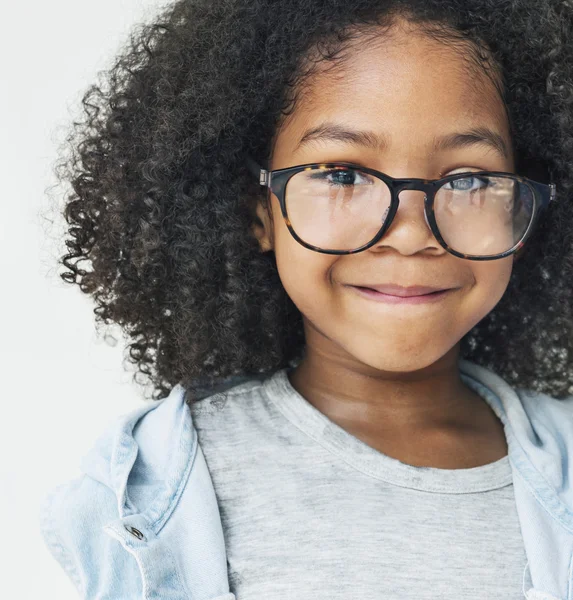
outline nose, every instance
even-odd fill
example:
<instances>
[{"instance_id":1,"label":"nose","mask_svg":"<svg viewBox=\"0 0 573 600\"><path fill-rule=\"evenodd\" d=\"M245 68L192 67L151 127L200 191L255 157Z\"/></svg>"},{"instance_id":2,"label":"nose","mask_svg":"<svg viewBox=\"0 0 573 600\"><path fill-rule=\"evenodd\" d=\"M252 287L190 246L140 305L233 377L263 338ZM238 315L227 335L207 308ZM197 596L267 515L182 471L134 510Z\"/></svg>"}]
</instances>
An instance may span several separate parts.
<instances>
[{"instance_id":1,"label":"nose","mask_svg":"<svg viewBox=\"0 0 573 600\"><path fill-rule=\"evenodd\" d=\"M436 239L431 230L424 208L426 196L423 191L415 190L402 190L399 194L399 204L398 209L389 228L378 242L371 249L381 250L387 248L392 248L404 255L412 255L423 251L441 254L445 251Z\"/></svg>"}]
</instances>

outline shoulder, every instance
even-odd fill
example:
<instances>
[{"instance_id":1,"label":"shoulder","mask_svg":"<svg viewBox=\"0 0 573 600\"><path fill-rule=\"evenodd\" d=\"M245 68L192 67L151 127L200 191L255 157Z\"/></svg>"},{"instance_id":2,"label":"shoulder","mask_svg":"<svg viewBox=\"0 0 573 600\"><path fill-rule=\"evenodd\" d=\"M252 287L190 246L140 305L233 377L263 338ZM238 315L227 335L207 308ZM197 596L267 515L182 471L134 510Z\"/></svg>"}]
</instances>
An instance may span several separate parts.
<instances>
[{"instance_id":1,"label":"shoulder","mask_svg":"<svg viewBox=\"0 0 573 600\"><path fill-rule=\"evenodd\" d=\"M519 397L525 412L536 426L536 434L542 438L549 436L553 440L564 445L569 444L573 451L573 395L562 398L557 398L541 392L516 387L516 392Z\"/></svg>"},{"instance_id":2,"label":"shoulder","mask_svg":"<svg viewBox=\"0 0 573 600\"><path fill-rule=\"evenodd\" d=\"M252 379L203 398L191 401L189 406L198 441L212 476L217 480L217 473L230 471L238 468L245 457L236 451L238 447L252 447L265 438L265 432L272 420L269 416L260 380Z\"/></svg>"},{"instance_id":3,"label":"shoulder","mask_svg":"<svg viewBox=\"0 0 573 600\"><path fill-rule=\"evenodd\" d=\"M161 495L165 483L158 474L168 463L170 454L177 443L186 443L185 449L193 449L193 434L189 415L184 402L184 388L176 386L167 398L159 402L147 402L140 407L118 418L99 437L90 451L81 461L82 475L55 488L44 500L40 509L41 532L48 549L73 582L83 598L99 598L111 593L113 597L121 597L123 582L114 573L123 573L124 582L129 582L129 591L125 597L132 597L139 578L137 562L118 542L117 531L128 533L130 518L153 508L153 499Z\"/></svg>"},{"instance_id":4,"label":"shoulder","mask_svg":"<svg viewBox=\"0 0 573 600\"><path fill-rule=\"evenodd\" d=\"M143 585L140 556L137 560L133 545L139 543L131 531L144 532L148 542L162 543L173 527L173 522L189 524L196 521L205 532L203 541L196 541L193 553L203 547L218 548L221 535L218 529L216 499L211 490L210 476L200 449L192 411L186 401L186 390L178 384L163 401L150 402L116 420L97 440L92 449L82 460L82 476L57 487L45 499L41 507L41 530L47 547L73 582L83 598L118 597L135 597L134 591ZM204 411L218 411L228 398L246 395L261 383L255 378L229 378L215 389L207 390L201 400L195 401ZM164 527L169 519L172 526Z\"/></svg>"},{"instance_id":5,"label":"shoulder","mask_svg":"<svg viewBox=\"0 0 573 600\"><path fill-rule=\"evenodd\" d=\"M265 377L245 377L242 376L229 378L226 383L211 389L207 395L201 395L197 398L189 403L191 413L194 425L200 429L205 419L215 418L229 412L230 408L239 405L242 407L249 404L257 401L262 390L263 384Z\"/></svg>"},{"instance_id":6,"label":"shoulder","mask_svg":"<svg viewBox=\"0 0 573 600\"><path fill-rule=\"evenodd\" d=\"M472 380L480 385L482 390L486 389L491 391L495 397L489 396L490 401L499 400L493 404L499 404L510 420L519 416L518 412L523 413L531 420L538 420L544 422L559 421L555 424L561 425L560 420L565 419L562 425L566 428L573 424L573 395L562 398L557 398L536 390L528 389L524 387L511 385L495 372L488 368L466 360L459 360L461 374L465 381Z\"/></svg>"}]
</instances>

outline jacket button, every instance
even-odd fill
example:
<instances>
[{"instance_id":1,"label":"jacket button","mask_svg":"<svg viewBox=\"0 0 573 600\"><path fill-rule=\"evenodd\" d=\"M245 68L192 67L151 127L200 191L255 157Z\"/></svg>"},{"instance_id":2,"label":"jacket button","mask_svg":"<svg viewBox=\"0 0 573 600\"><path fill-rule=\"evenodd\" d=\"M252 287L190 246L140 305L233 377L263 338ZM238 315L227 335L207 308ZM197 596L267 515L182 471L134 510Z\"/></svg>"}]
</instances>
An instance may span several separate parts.
<instances>
[{"instance_id":1,"label":"jacket button","mask_svg":"<svg viewBox=\"0 0 573 600\"><path fill-rule=\"evenodd\" d=\"M146 538L145 537L142 532L135 528L136 527L128 526L126 524L125 528L128 532L139 540L143 540Z\"/></svg>"}]
</instances>

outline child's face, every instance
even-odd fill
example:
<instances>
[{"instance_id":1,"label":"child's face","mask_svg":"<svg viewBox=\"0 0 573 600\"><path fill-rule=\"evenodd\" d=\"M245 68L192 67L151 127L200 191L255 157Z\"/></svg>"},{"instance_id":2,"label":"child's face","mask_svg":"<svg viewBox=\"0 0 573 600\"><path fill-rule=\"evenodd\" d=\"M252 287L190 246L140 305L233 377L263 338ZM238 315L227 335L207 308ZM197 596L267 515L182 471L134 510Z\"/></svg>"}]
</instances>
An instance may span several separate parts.
<instances>
[{"instance_id":1,"label":"child's face","mask_svg":"<svg viewBox=\"0 0 573 600\"><path fill-rule=\"evenodd\" d=\"M276 134L271 170L307 163L343 161L377 169L391 176L433 179L452 173L473 170L514 171L508 125L503 107L492 83L477 70L472 74L459 49L451 48L413 31L395 30L388 43L365 45L354 51L340 70L315 75L309 92L303 96L297 108ZM446 252L436 240L424 220L422 191L403 191L400 196L400 207L389 230L375 246L354 255L330 255L313 252L294 241L283 220L277 198L272 194L270 219L259 206L258 213L266 227L258 232L263 248L274 248L279 274L285 289L303 315L307 343L325 355L386 371L410 371L423 368L452 352L457 353L459 340L497 304L509 283L513 257L483 262L460 259ZM376 302L359 294L351 285L396 284L406 287L417 285L452 289L440 301L414 304ZM304 132L326 122L354 131L369 131L386 140L386 147L377 149L332 139L318 140L296 147ZM433 139L475 128L487 128L503 137L511 155L507 157L485 142L432 152Z\"/></svg>"}]
</instances>

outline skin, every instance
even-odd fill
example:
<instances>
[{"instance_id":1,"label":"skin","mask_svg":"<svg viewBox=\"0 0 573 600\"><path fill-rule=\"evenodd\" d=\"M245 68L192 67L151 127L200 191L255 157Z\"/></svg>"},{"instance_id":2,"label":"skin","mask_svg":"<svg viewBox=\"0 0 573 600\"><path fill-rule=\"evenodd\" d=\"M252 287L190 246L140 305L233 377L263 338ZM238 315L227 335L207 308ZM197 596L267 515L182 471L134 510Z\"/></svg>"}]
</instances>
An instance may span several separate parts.
<instances>
[{"instance_id":1,"label":"skin","mask_svg":"<svg viewBox=\"0 0 573 600\"><path fill-rule=\"evenodd\" d=\"M400 208L387 234L371 249L352 255L333 256L314 252L297 243L285 226L277 198L271 194L268 209L261 204L256 210L262 224L253 228L263 251L274 250L281 282L302 314L306 339L306 356L289 377L293 386L303 397L335 423L370 446L407 464L449 469L474 467L493 462L508 454L503 426L486 402L463 384L457 366L461 338L498 304L508 285L514 257L480 262L456 258L441 247L424 221L422 191L404 191L400 196ZM336 70L316 72L295 111L280 126L275 137L270 169L277 169L312 162L344 161L377 169L394 177L416 177L430 179L468 170L515 171L507 116L493 83L481 72L469 69L462 50L431 39L411 25L400 21L382 41L360 44ZM372 284L427 285L454 288L441 302L415 305L385 304L365 299L346 284ZM376 148L328 139L315 140L296 148L305 131L328 121L352 130L368 130L387 139L387 146ZM501 136L509 150L508 157L484 142L432 152L433 138L484 126Z\"/></svg>"}]
</instances>

